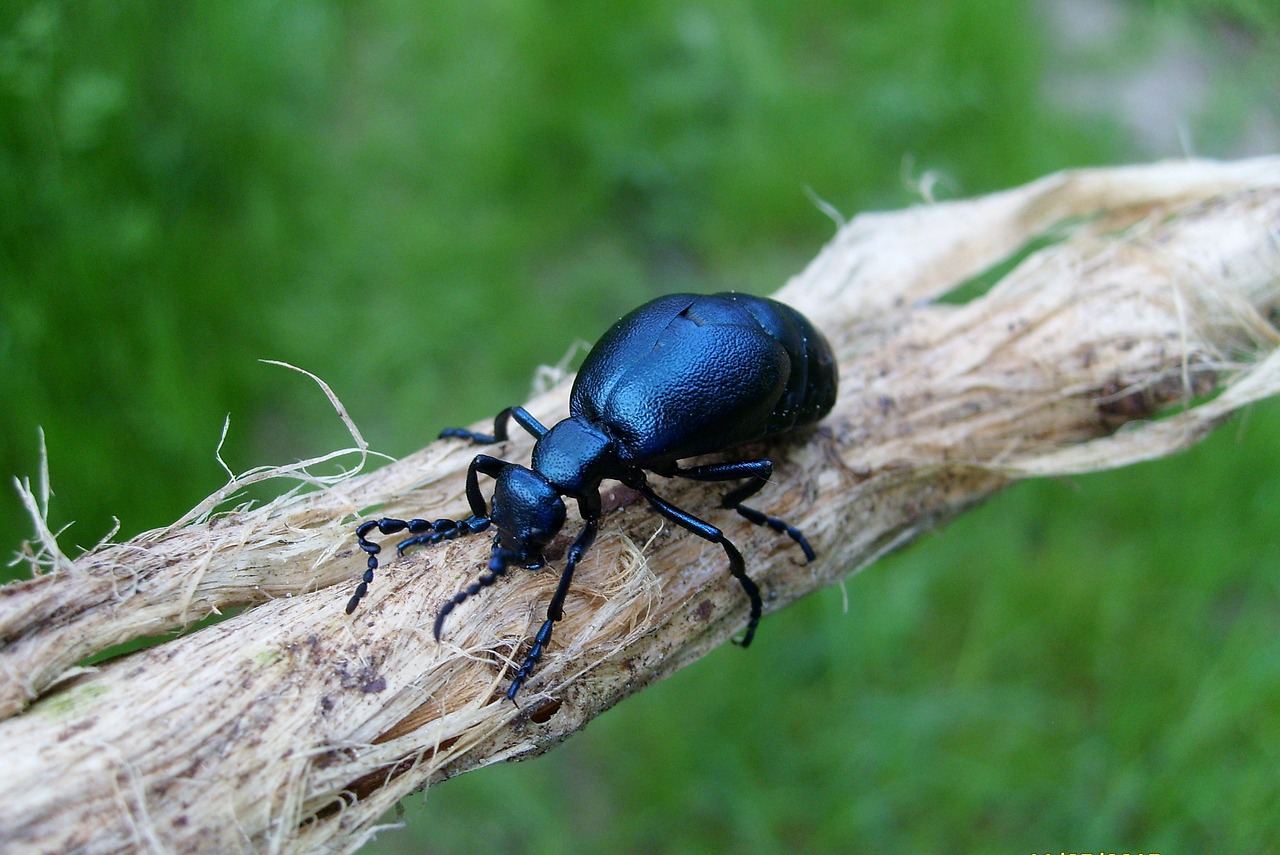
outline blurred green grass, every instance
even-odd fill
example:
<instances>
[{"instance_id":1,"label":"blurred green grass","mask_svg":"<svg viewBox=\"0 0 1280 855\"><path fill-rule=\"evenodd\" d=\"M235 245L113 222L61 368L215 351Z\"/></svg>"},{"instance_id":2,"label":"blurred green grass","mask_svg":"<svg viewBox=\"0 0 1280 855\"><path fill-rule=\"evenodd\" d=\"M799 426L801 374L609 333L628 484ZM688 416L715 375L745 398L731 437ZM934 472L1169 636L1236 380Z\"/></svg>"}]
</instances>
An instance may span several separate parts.
<instances>
[{"instance_id":1,"label":"blurred green grass","mask_svg":"<svg viewBox=\"0 0 1280 855\"><path fill-rule=\"evenodd\" d=\"M122 538L172 520L224 481L213 454L225 415L232 417L224 458L236 469L324 453L348 438L311 382L256 360L278 358L314 371L332 384L376 450L407 454L446 425L472 422L524 397L532 373L646 298L676 289L773 291L832 234L809 191L847 214L917 202L909 180L936 171L938 195L974 195L1067 167L1197 153L1225 157L1275 149L1280 117L1280 12L1265 2L989 2L595 3L223 2L22 2L0 9L0 475L35 475L40 425L49 445L55 527L74 520L63 546L93 544L120 518ZM848 613L834 589L769 618L749 654L727 648L611 712L545 759L474 773L404 804L411 831L385 833L367 852L707 852L1060 851L1260 852L1280 848L1280 540L1280 407L1266 404L1181 458L1066 482L1026 483L847 583ZM0 544L12 551L32 530L11 489L0 490Z\"/></svg>"}]
</instances>

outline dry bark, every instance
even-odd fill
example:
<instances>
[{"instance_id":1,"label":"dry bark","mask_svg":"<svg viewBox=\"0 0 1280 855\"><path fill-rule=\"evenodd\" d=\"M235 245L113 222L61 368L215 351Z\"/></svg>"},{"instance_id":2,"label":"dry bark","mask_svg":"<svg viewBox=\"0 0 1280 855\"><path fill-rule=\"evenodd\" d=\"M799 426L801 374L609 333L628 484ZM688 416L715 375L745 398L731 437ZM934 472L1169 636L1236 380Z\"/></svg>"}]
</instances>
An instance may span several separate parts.
<instances>
[{"instance_id":1,"label":"dry bark","mask_svg":"<svg viewBox=\"0 0 1280 855\"><path fill-rule=\"evenodd\" d=\"M0 804L0 842L34 851L345 852L359 848L381 814L409 791L483 765L547 750L608 707L720 645L745 624L746 601L719 548L666 525L625 489L613 489L599 541L581 567L553 645L516 707L502 699L505 669L539 620L555 582L555 572L516 573L453 613L442 645L430 638L433 614L487 559L488 537L448 543L387 562L357 615L342 610L364 558L355 548L351 523L366 515L464 516L463 472L475 448L442 441L374 472L334 480L312 479L302 467L248 474L171 526L67 559L42 521L47 495L21 484L39 531L30 553L36 576L0 589ZM756 504L802 528L820 556L804 565L790 540L712 511L741 548L771 612L852 572L1020 478L1109 468L1178 451L1199 439L1237 408L1280 390L1277 307L1280 296L1280 157L1234 163L1195 161L1061 173L1001 194L854 218L778 296L808 314L830 337L841 361L841 400L822 425L768 447L776 475ZM164 632L235 606L246 610L213 626L86 670L76 663L121 641ZM320 489L290 493L259 508L215 512L246 480L291 477ZM1041 244L987 293L962 305L935 300L1034 243ZM694 510L715 507L717 486L654 479L659 493ZM565 414L566 382L526 404L545 423ZM531 442L520 436L494 453L524 461Z\"/></svg>"}]
</instances>

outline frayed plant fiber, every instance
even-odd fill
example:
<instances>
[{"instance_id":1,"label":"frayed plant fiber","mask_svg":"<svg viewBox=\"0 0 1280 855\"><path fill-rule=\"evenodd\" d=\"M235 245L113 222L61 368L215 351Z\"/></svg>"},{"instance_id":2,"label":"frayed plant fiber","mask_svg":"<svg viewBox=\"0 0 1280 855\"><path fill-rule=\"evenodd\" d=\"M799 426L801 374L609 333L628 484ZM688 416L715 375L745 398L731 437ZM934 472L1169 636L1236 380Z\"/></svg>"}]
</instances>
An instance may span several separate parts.
<instances>
[{"instance_id":1,"label":"frayed plant fiber","mask_svg":"<svg viewBox=\"0 0 1280 855\"><path fill-rule=\"evenodd\" d=\"M551 649L514 707L503 698L508 669L543 616L557 574L515 572L451 613L439 645L430 628L439 605L475 576L489 554L489 537L454 541L387 559L360 610L349 618L343 608L363 564L352 523L369 515L455 517L465 514L464 472L477 448L446 440L368 474L316 479L304 465L246 473L172 526L68 559L46 525L48 479L18 485L36 522L37 540L26 549L34 578L0 588L0 739L8 773L0 777L0 840L38 851L351 852L375 832L377 819L408 792L477 767L547 750L621 699L704 655L743 627L747 603L719 548L667 525L623 487L607 491L602 533L579 569ZM1062 173L992 196L857 216L777 296L809 315L830 338L841 360L841 400L819 427L769 446L776 473L757 505L803 529L819 558L803 565L790 541L718 511L717 486L653 478L658 493L726 527L773 610L846 576L1018 479L1111 468L1184 450L1242 406L1280 392L1280 157L1230 163L1190 161ZM77 663L124 640L165 632L231 607L245 610L216 625L90 669ZM301 485L262 507L223 509L247 479L286 477ZM937 298L1041 243L983 296L956 306ZM545 424L565 416L568 385L565 380L526 405ZM490 453L525 462L532 442L521 436ZM346 414L357 468L370 453ZM767 618L756 643L768 644Z\"/></svg>"}]
</instances>

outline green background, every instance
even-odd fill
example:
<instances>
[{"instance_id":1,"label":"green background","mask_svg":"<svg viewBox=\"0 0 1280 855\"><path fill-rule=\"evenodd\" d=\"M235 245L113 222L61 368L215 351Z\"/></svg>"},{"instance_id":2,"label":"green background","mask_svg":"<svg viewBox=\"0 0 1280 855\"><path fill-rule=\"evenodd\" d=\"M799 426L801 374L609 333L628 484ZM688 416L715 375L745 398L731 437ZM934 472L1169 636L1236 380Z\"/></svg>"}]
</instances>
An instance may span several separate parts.
<instances>
[{"instance_id":1,"label":"green background","mask_svg":"<svg viewBox=\"0 0 1280 855\"><path fill-rule=\"evenodd\" d=\"M223 456L234 470L317 455L349 440L313 383L258 359L285 359L332 384L375 449L398 456L420 447L443 426L470 422L524 398L533 372L647 298L676 289L773 291L814 255L834 230L812 196L848 215L915 203L926 172L939 198L981 194L1067 167L1196 154L1231 158L1280 148L1280 11L1264 0L1165 4L1113 2L597 2L40 2L0 4L0 477L36 475L42 425L56 494L51 515L67 550L96 543L119 517L122 537L169 522L224 482L213 455L226 414L232 421ZM478 772L403 802L409 830L384 833L366 852L996 852L1256 852L1280 850L1280 406L1259 405L1180 458L1097 476L1022 485L845 584L818 595L766 620L749 653L726 648L604 716L545 759ZM0 490L0 544L9 555L32 530L11 488Z\"/></svg>"}]
</instances>

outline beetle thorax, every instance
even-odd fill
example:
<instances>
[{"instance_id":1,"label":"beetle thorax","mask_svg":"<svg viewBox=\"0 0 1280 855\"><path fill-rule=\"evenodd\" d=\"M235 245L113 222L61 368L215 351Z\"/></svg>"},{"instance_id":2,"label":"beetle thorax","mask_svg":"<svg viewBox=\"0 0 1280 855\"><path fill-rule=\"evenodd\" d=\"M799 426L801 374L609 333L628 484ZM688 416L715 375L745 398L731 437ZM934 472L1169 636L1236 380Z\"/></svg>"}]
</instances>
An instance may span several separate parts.
<instances>
[{"instance_id":1,"label":"beetle thorax","mask_svg":"<svg viewBox=\"0 0 1280 855\"><path fill-rule=\"evenodd\" d=\"M606 478L617 478L620 467L613 442L606 434L583 418L574 416L559 422L537 441L532 453L532 467L563 495L580 498L597 491L601 481Z\"/></svg>"}]
</instances>

